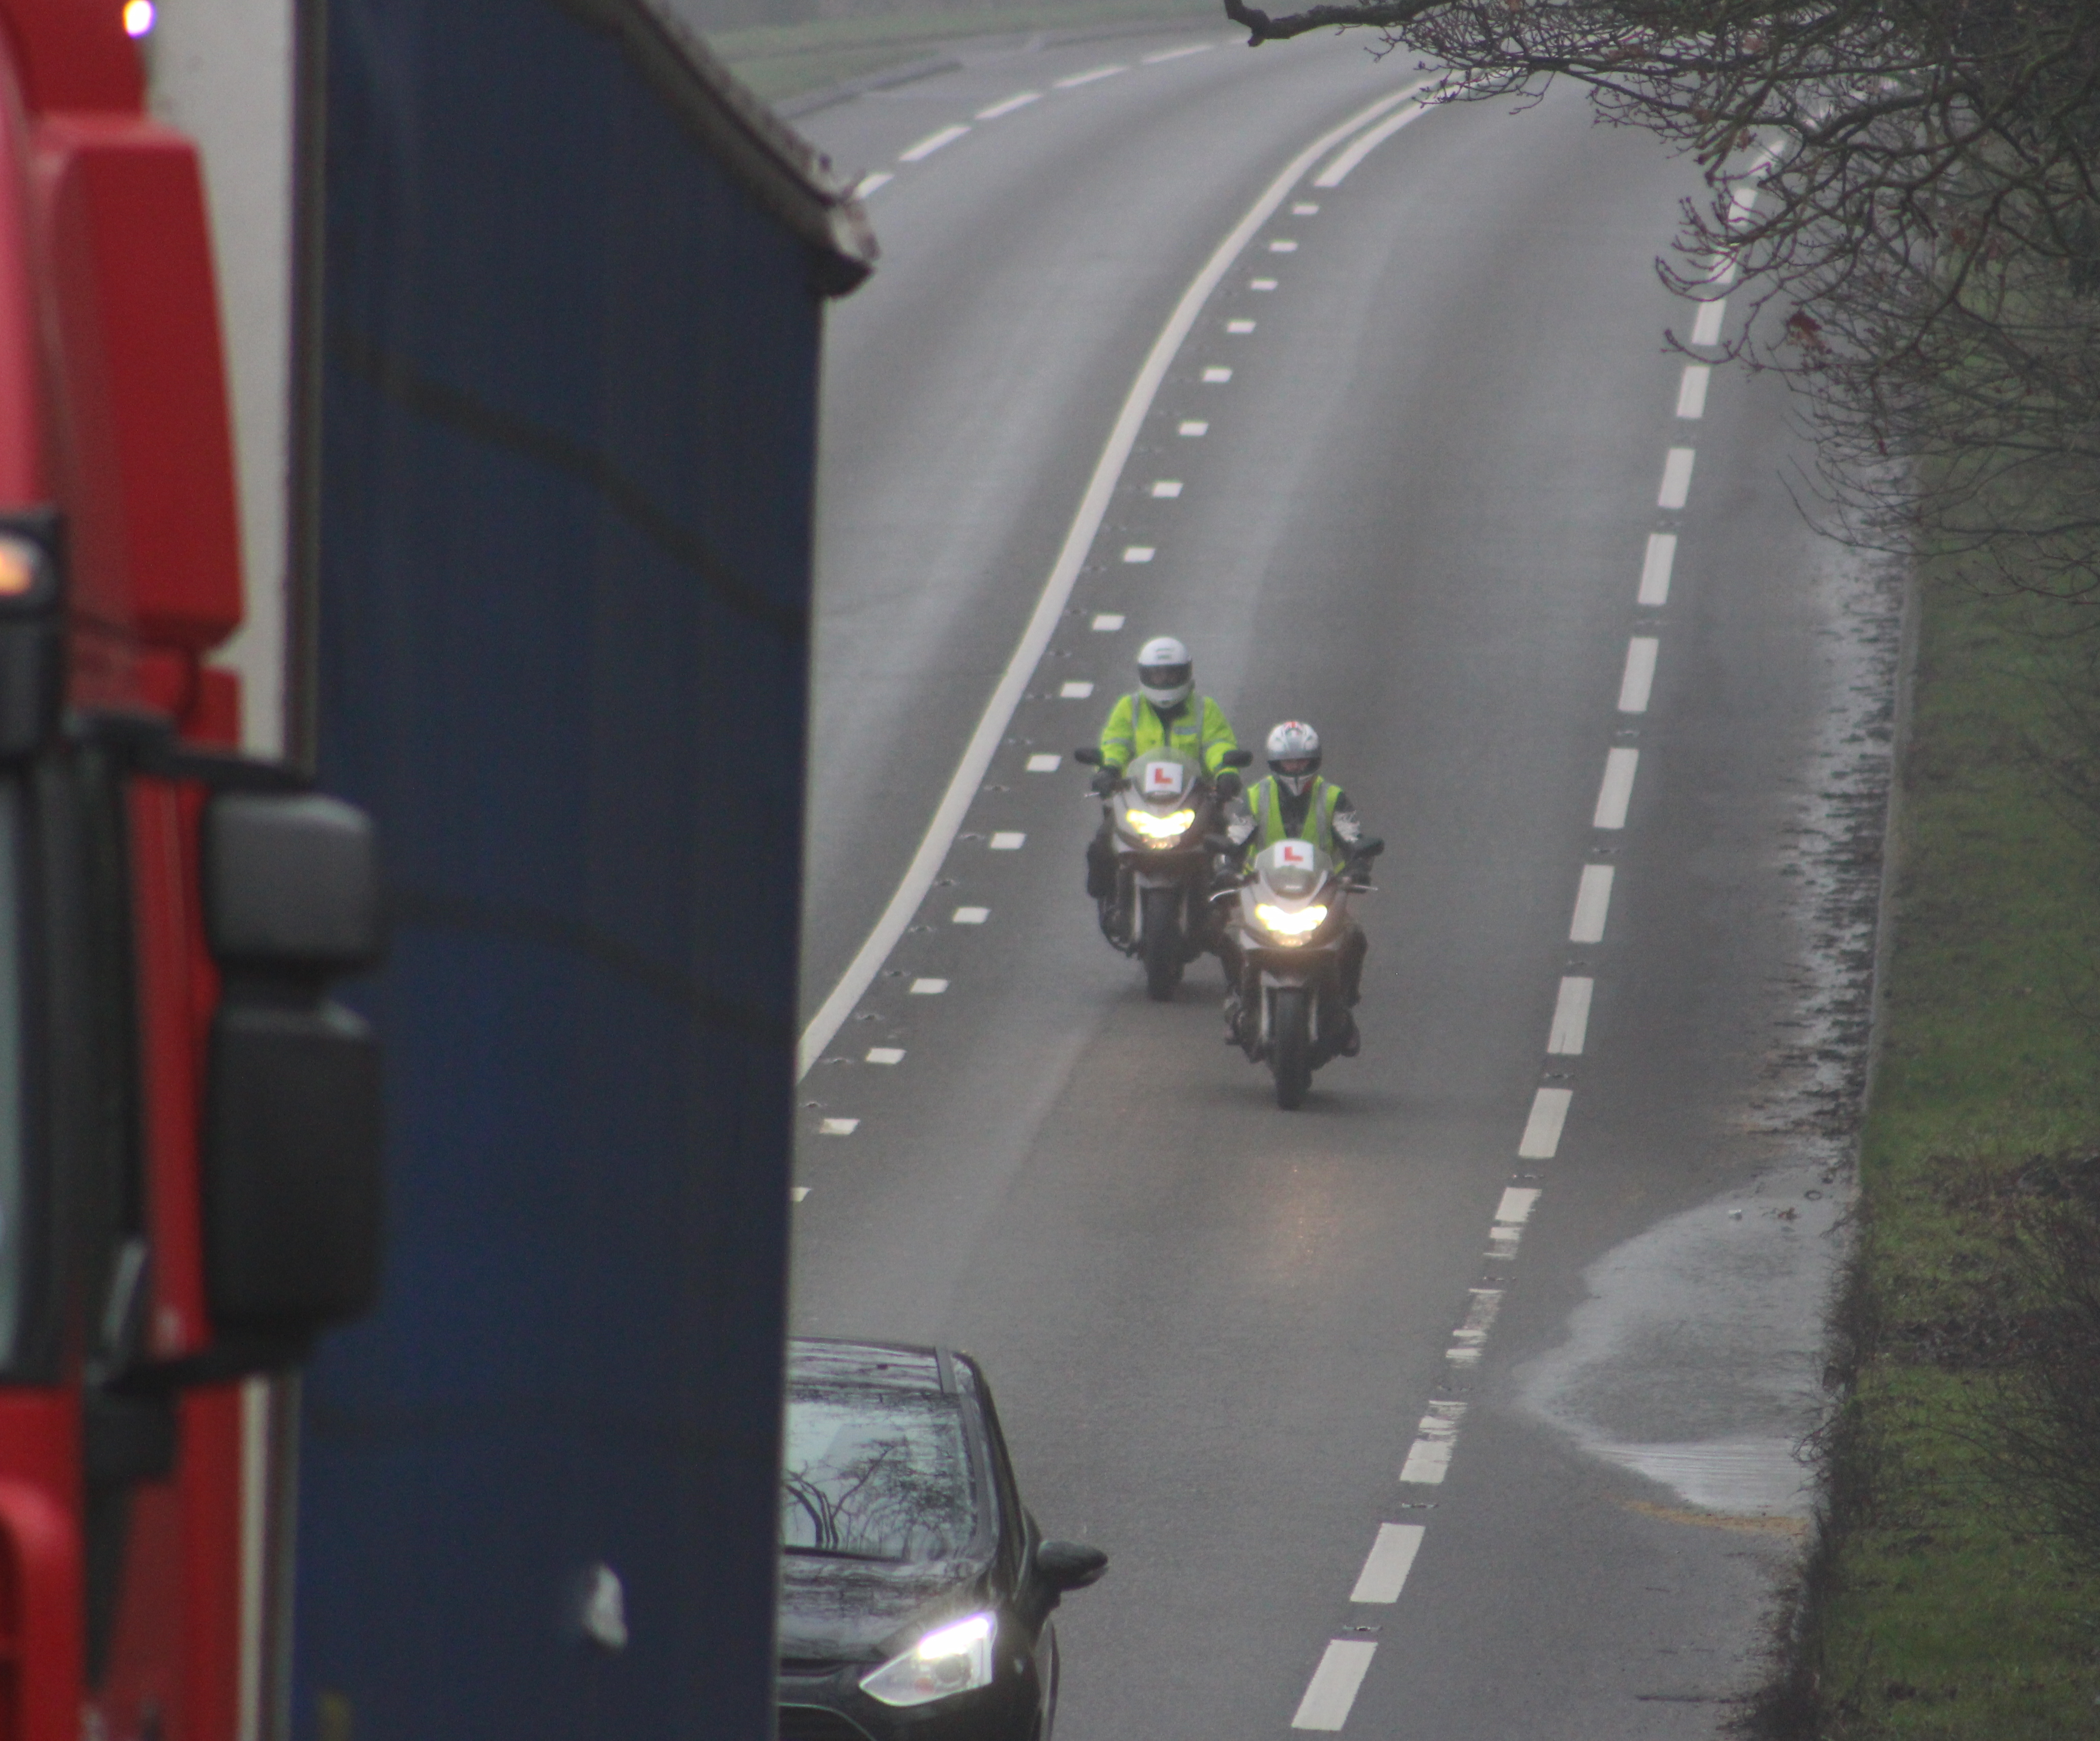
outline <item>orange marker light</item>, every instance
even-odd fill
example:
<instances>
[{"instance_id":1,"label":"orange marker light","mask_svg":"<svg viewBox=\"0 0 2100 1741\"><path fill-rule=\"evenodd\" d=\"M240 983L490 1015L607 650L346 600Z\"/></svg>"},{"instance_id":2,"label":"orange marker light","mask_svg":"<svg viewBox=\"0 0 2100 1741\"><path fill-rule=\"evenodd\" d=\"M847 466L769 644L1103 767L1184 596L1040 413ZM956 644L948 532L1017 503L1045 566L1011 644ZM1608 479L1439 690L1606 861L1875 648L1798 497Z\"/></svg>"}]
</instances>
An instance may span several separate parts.
<instances>
[{"instance_id":1,"label":"orange marker light","mask_svg":"<svg viewBox=\"0 0 2100 1741\"><path fill-rule=\"evenodd\" d=\"M13 540L0 539L0 599L19 599L33 593L38 587L41 571L40 553L33 547Z\"/></svg>"}]
</instances>

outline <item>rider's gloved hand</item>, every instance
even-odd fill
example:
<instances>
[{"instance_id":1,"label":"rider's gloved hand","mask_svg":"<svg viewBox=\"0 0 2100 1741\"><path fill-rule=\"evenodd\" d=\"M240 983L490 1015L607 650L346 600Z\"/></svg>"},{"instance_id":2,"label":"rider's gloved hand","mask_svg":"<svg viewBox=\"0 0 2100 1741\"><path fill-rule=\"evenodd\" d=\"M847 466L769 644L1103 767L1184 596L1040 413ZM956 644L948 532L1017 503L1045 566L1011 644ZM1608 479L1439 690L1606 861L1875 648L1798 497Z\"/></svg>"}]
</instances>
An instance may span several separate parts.
<instances>
[{"instance_id":1,"label":"rider's gloved hand","mask_svg":"<svg viewBox=\"0 0 2100 1741\"><path fill-rule=\"evenodd\" d=\"M1220 800L1229 802L1239 797L1243 791L1243 782L1240 773L1235 769L1228 768L1220 770L1214 778L1214 788Z\"/></svg>"},{"instance_id":2,"label":"rider's gloved hand","mask_svg":"<svg viewBox=\"0 0 2100 1741\"><path fill-rule=\"evenodd\" d=\"M1115 791L1122 778L1122 770L1118 768L1105 766L1096 771L1090 782L1090 789L1096 796L1105 796Z\"/></svg>"}]
</instances>

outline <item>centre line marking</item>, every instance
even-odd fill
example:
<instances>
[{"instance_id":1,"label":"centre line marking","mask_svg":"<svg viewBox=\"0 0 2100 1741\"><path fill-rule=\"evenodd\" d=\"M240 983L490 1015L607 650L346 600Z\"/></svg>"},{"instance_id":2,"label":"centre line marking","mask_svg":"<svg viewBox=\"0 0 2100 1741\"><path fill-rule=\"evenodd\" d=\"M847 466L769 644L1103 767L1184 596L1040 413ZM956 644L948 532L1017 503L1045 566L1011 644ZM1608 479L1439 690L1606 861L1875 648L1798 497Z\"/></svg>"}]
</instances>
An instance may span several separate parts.
<instances>
[{"instance_id":1,"label":"centre line marking","mask_svg":"<svg viewBox=\"0 0 2100 1741\"><path fill-rule=\"evenodd\" d=\"M1141 64L1148 65L1159 64L1208 51L1220 45L1214 43L1204 43L1149 54L1141 57Z\"/></svg>"},{"instance_id":2,"label":"centre line marking","mask_svg":"<svg viewBox=\"0 0 2100 1741\"><path fill-rule=\"evenodd\" d=\"M1296 251L1299 245L1295 240L1277 239L1268 242L1268 251L1279 253L1288 253Z\"/></svg>"},{"instance_id":3,"label":"centre line marking","mask_svg":"<svg viewBox=\"0 0 2100 1741\"><path fill-rule=\"evenodd\" d=\"M1417 1437L1410 1449L1398 1479L1402 1482L1416 1484L1440 1484L1445 1479L1454 1450L1458 1430L1467 1406L1462 1400L1433 1401L1418 1426Z\"/></svg>"},{"instance_id":4,"label":"centre line marking","mask_svg":"<svg viewBox=\"0 0 2100 1741\"><path fill-rule=\"evenodd\" d=\"M1666 509L1680 509L1685 507L1695 461L1695 449L1674 446L1667 451L1662 480L1658 493L1657 505Z\"/></svg>"},{"instance_id":5,"label":"centre line marking","mask_svg":"<svg viewBox=\"0 0 2100 1741\"><path fill-rule=\"evenodd\" d=\"M1041 99L1041 92L1024 91L1004 99L977 112L973 119L982 121L1000 118Z\"/></svg>"},{"instance_id":6,"label":"centre line marking","mask_svg":"<svg viewBox=\"0 0 2100 1741\"><path fill-rule=\"evenodd\" d=\"M1593 944L1603 941L1615 873L1612 866L1588 863L1582 871L1569 937L1572 942Z\"/></svg>"},{"instance_id":7,"label":"centre line marking","mask_svg":"<svg viewBox=\"0 0 2100 1741\"><path fill-rule=\"evenodd\" d=\"M1593 827L1616 830L1624 828L1638 764L1639 751L1622 747L1608 750L1606 765L1593 818Z\"/></svg>"},{"instance_id":8,"label":"centre line marking","mask_svg":"<svg viewBox=\"0 0 2100 1741\"><path fill-rule=\"evenodd\" d=\"M854 187L853 192L854 198L863 199L894 179L893 174L888 171L876 171L864 175Z\"/></svg>"},{"instance_id":9,"label":"centre line marking","mask_svg":"<svg viewBox=\"0 0 2100 1741\"><path fill-rule=\"evenodd\" d=\"M1290 209L1291 214L1295 216L1307 216L1317 214L1321 208L1317 203L1308 201L1293 202Z\"/></svg>"},{"instance_id":10,"label":"centre line marking","mask_svg":"<svg viewBox=\"0 0 2100 1741\"><path fill-rule=\"evenodd\" d=\"M1157 499L1176 499L1182 494L1184 485L1180 480L1155 480L1150 487L1149 495Z\"/></svg>"},{"instance_id":11,"label":"centre line marking","mask_svg":"<svg viewBox=\"0 0 2100 1741\"><path fill-rule=\"evenodd\" d=\"M1130 69L1127 63L1102 67L1055 81L1054 89L1070 90L1127 72Z\"/></svg>"},{"instance_id":12,"label":"centre line marking","mask_svg":"<svg viewBox=\"0 0 2100 1741\"><path fill-rule=\"evenodd\" d=\"M1060 699L1079 699L1090 698L1093 690L1092 682L1086 680L1070 680L1061 684L1060 690Z\"/></svg>"},{"instance_id":13,"label":"centre line marking","mask_svg":"<svg viewBox=\"0 0 2100 1741\"><path fill-rule=\"evenodd\" d=\"M1099 632L1114 632L1120 631L1124 626L1126 617L1120 613L1098 613L1092 618L1091 625L1092 631Z\"/></svg>"},{"instance_id":14,"label":"centre line marking","mask_svg":"<svg viewBox=\"0 0 2100 1741\"><path fill-rule=\"evenodd\" d=\"M1024 847L1026 836L1024 831L1003 831L992 833L988 844L989 849L994 851L1019 851Z\"/></svg>"},{"instance_id":15,"label":"centre line marking","mask_svg":"<svg viewBox=\"0 0 2100 1741\"><path fill-rule=\"evenodd\" d=\"M898 884L869 935L803 1031L797 1050L797 1080L812 1067L875 979L929 892L1056 629L1115 494L1122 473L1170 368L1218 285L1314 164L1415 93L1426 81L1419 81L1366 105L1299 151L1255 199L1189 283L1159 333L1125 397L1029 620ZM1193 420L1180 424L1182 434L1202 434L1207 425Z\"/></svg>"},{"instance_id":16,"label":"centre line marking","mask_svg":"<svg viewBox=\"0 0 2100 1741\"><path fill-rule=\"evenodd\" d=\"M1374 1642L1352 1640L1330 1640L1290 1723L1295 1730L1337 1731L1343 1728L1377 1646Z\"/></svg>"},{"instance_id":17,"label":"centre line marking","mask_svg":"<svg viewBox=\"0 0 2100 1741\"><path fill-rule=\"evenodd\" d=\"M1477 1365L1503 1299L1503 1290L1498 1289L1474 1289L1469 1290L1469 1307L1465 1319L1454 1333L1452 1342L1446 1353L1447 1362L1454 1366L1469 1367Z\"/></svg>"},{"instance_id":18,"label":"centre line marking","mask_svg":"<svg viewBox=\"0 0 2100 1741\"><path fill-rule=\"evenodd\" d=\"M1545 1160L1555 1157L1573 1097L1571 1089L1542 1086L1538 1089L1517 1150L1519 1158Z\"/></svg>"},{"instance_id":19,"label":"centre line marking","mask_svg":"<svg viewBox=\"0 0 2100 1741\"><path fill-rule=\"evenodd\" d=\"M1714 347L1719 344L1725 316L1727 298L1723 297L1701 303L1690 339L1692 344Z\"/></svg>"},{"instance_id":20,"label":"centre line marking","mask_svg":"<svg viewBox=\"0 0 2100 1741\"><path fill-rule=\"evenodd\" d=\"M1026 770L1031 773L1047 774L1057 772L1061 765L1061 756L1057 753L1039 752L1028 756Z\"/></svg>"},{"instance_id":21,"label":"centre line marking","mask_svg":"<svg viewBox=\"0 0 2100 1741\"><path fill-rule=\"evenodd\" d=\"M1547 1053L1558 1056L1580 1056L1584 1051L1595 981L1588 976L1564 976L1560 981L1546 1047Z\"/></svg>"},{"instance_id":22,"label":"centre line marking","mask_svg":"<svg viewBox=\"0 0 2100 1741\"><path fill-rule=\"evenodd\" d=\"M1674 533L1652 533L1648 536L1642 567L1637 601L1639 606L1658 608L1667 603L1678 539Z\"/></svg>"},{"instance_id":23,"label":"centre line marking","mask_svg":"<svg viewBox=\"0 0 2100 1741\"><path fill-rule=\"evenodd\" d=\"M868 1049L866 1054L866 1061L870 1064L885 1066L894 1066L901 1064L906 1055L905 1049L898 1047L875 1047Z\"/></svg>"},{"instance_id":24,"label":"centre line marking","mask_svg":"<svg viewBox=\"0 0 2100 1741\"><path fill-rule=\"evenodd\" d=\"M1251 333L1255 330L1256 322L1250 319L1229 320L1226 324L1226 330L1229 333L1238 334Z\"/></svg>"},{"instance_id":25,"label":"centre line marking","mask_svg":"<svg viewBox=\"0 0 2100 1741\"><path fill-rule=\"evenodd\" d=\"M1538 1188L1511 1187L1505 1188L1493 1218L1497 1225L1520 1226L1527 1223L1543 1192Z\"/></svg>"},{"instance_id":26,"label":"centre line marking","mask_svg":"<svg viewBox=\"0 0 2100 1741\"><path fill-rule=\"evenodd\" d=\"M1365 132L1339 153L1312 183L1316 189L1336 187L1373 150L1427 112L1432 105L1418 104Z\"/></svg>"},{"instance_id":27,"label":"centre line marking","mask_svg":"<svg viewBox=\"0 0 2100 1741\"><path fill-rule=\"evenodd\" d=\"M944 994L948 987L949 981L943 978L915 978L909 989L911 995L930 996Z\"/></svg>"},{"instance_id":28,"label":"centre line marking","mask_svg":"<svg viewBox=\"0 0 2100 1741\"><path fill-rule=\"evenodd\" d=\"M1352 1603L1393 1603L1398 1600L1426 1533L1425 1525L1382 1523L1349 1598Z\"/></svg>"},{"instance_id":29,"label":"centre line marking","mask_svg":"<svg viewBox=\"0 0 2100 1741\"><path fill-rule=\"evenodd\" d=\"M1619 712L1642 713L1647 711L1650 700L1659 647L1658 639L1652 637L1634 637L1630 641L1617 704Z\"/></svg>"},{"instance_id":30,"label":"centre line marking","mask_svg":"<svg viewBox=\"0 0 2100 1741\"><path fill-rule=\"evenodd\" d=\"M1258 292L1271 292L1277 289L1279 281L1273 278L1258 278L1249 280L1249 289Z\"/></svg>"},{"instance_id":31,"label":"centre line marking","mask_svg":"<svg viewBox=\"0 0 2100 1741\"><path fill-rule=\"evenodd\" d=\"M1203 381L1208 383L1224 383L1231 381L1233 370L1228 367L1210 366L1202 369L1201 377Z\"/></svg>"},{"instance_id":32,"label":"centre line marking","mask_svg":"<svg viewBox=\"0 0 2100 1741\"><path fill-rule=\"evenodd\" d=\"M1675 414L1680 419L1692 420L1702 418L1712 368L1707 364L1688 364L1683 371Z\"/></svg>"},{"instance_id":33,"label":"centre line marking","mask_svg":"<svg viewBox=\"0 0 2100 1741\"><path fill-rule=\"evenodd\" d=\"M1151 562L1156 553L1156 547L1140 545L1126 546L1122 553L1122 560L1124 563L1141 565Z\"/></svg>"},{"instance_id":34,"label":"centre line marking","mask_svg":"<svg viewBox=\"0 0 2100 1741\"><path fill-rule=\"evenodd\" d=\"M856 1130L859 1119L854 1117L824 1117L820 1123L819 1134L832 1136L849 1136Z\"/></svg>"},{"instance_id":35,"label":"centre line marking","mask_svg":"<svg viewBox=\"0 0 2100 1741\"><path fill-rule=\"evenodd\" d=\"M988 922L989 909L982 906L964 906L955 909L951 917L954 923L963 925L982 925Z\"/></svg>"},{"instance_id":36,"label":"centre line marking","mask_svg":"<svg viewBox=\"0 0 2100 1741\"><path fill-rule=\"evenodd\" d=\"M899 161L906 163L917 163L966 134L971 130L966 124L952 124L922 139L899 154Z\"/></svg>"}]
</instances>

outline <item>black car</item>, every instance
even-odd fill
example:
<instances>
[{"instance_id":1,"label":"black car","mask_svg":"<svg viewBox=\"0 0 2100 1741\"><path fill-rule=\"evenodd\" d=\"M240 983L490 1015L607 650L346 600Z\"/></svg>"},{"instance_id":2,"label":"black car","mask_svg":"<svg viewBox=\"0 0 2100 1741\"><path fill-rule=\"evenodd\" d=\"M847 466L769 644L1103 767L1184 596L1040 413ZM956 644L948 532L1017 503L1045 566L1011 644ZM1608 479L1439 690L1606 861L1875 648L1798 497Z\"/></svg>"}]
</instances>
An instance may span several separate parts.
<instances>
[{"instance_id":1,"label":"black car","mask_svg":"<svg viewBox=\"0 0 2100 1741\"><path fill-rule=\"evenodd\" d=\"M779 1736L786 1741L1048 1741L1055 1714L1058 1654L1050 1615L1064 1593L1095 1582L1106 1567L1106 1555L1079 1544L1043 1540L1021 1500L985 1377L970 1357L946 1350L797 1338L789 1347L781 1506L783 1566L779 1624Z\"/></svg>"}]
</instances>

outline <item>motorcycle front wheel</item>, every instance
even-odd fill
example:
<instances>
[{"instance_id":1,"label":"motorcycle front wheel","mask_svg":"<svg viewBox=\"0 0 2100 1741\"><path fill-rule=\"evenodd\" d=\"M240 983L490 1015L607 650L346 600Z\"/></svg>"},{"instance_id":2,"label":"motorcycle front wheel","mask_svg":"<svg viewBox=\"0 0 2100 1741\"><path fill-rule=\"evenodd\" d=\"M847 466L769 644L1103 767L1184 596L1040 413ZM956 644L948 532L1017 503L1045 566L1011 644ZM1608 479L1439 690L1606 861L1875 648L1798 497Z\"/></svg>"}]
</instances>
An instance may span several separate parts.
<instances>
[{"instance_id":1,"label":"motorcycle front wheel","mask_svg":"<svg viewBox=\"0 0 2100 1741\"><path fill-rule=\"evenodd\" d=\"M1268 1041L1268 1060L1273 1077L1277 1104L1281 1109L1296 1110L1303 1103L1312 1078L1308 994L1303 986L1284 986L1273 991L1270 1012L1271 1029Z\"/></svg>"},{"instance_id":2,"label":"motorcycle front wheel","mask_svg":"<svg viewBox=\"0 0 2100 1741\"><path fill-rule=\"evenodd\" d=\"M1145 972L1148 996L1154 1001L1171 1001L1182 976L1183 964L1180 919L1180 893L1176 888L1153 888L1143 890L1141 956Z\"/></svg>"}]
</instances>

